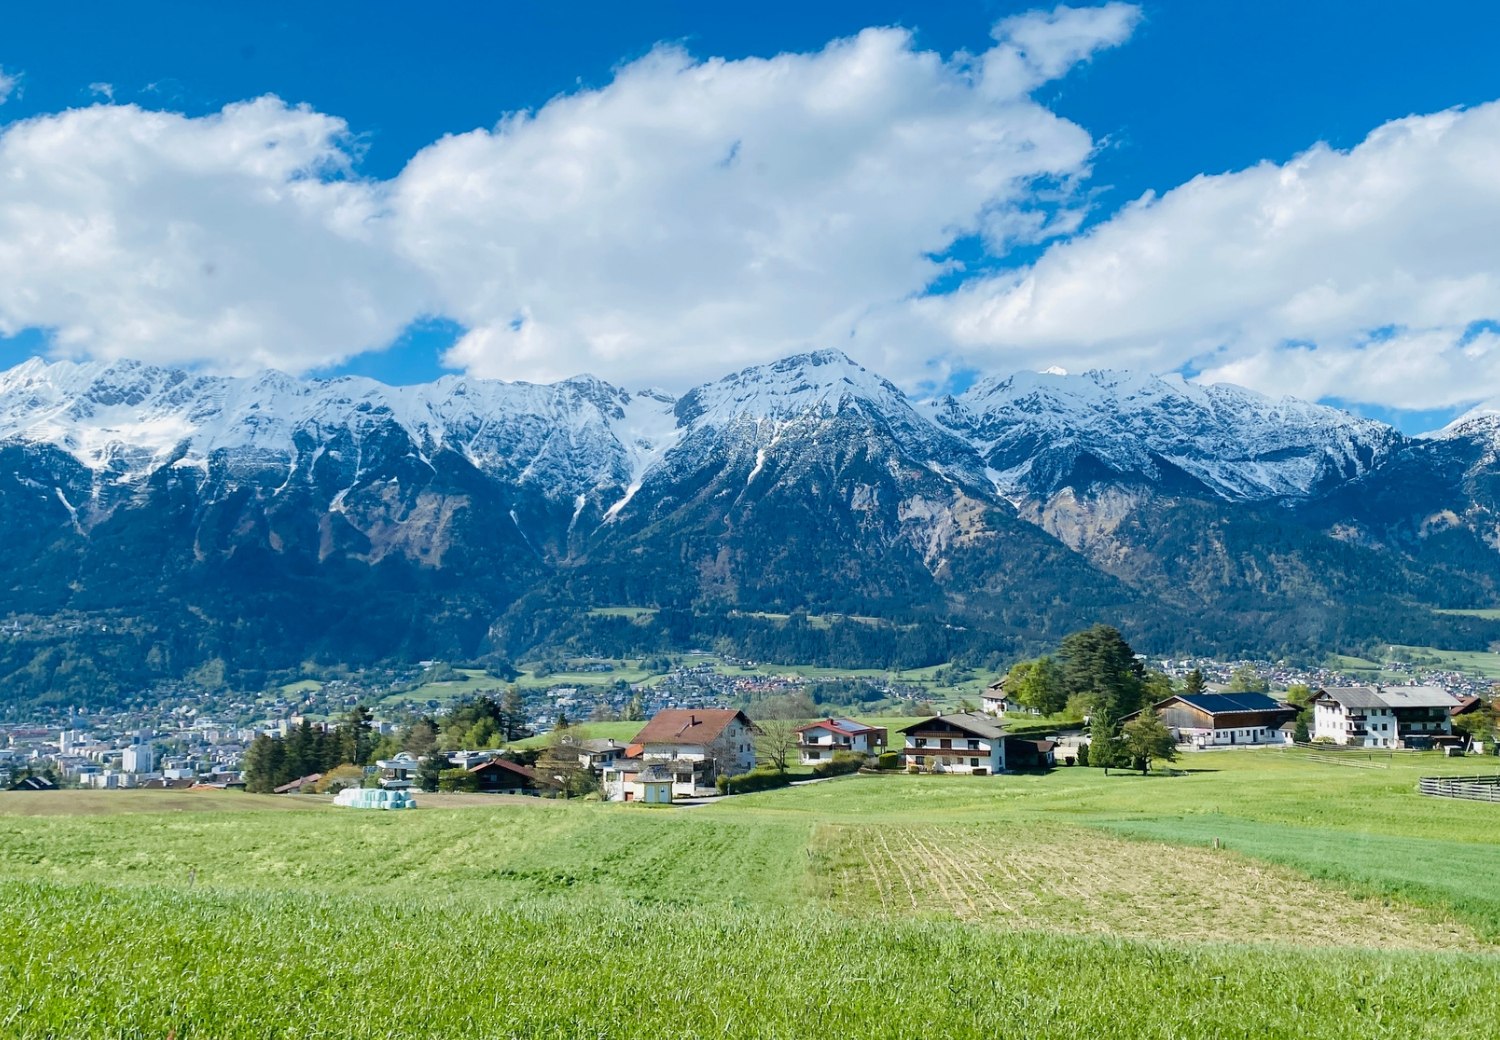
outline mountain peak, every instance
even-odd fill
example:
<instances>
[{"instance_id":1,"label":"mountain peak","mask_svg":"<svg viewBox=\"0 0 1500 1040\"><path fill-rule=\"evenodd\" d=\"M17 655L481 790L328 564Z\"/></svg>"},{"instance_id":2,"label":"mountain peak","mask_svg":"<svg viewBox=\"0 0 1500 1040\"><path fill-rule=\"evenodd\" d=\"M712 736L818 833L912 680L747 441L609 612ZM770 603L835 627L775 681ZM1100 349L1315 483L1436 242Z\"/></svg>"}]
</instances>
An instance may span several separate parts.
<instances>
[{"instance_id":1,"label":"mountain peak","mask_svg":"<svg viewBox=\"0 0 1500 1040\"><path fill-rule=\"evenodd\" d=\"M979 381L962 395L934 403L933 420L974 442L1006 493L1047 495L1090 474L1151 481L1188 479L1226 499L1265 499L1309 494L1331 480L1360 474L1401 438L1390 427L1331 408L1290 398L1273 399L1239 386L1191 384L1179 376L1096 369L1075 375L1030 372Z\"/></svg>"},{"instance_id":2,"label":"mountain peak","mask_svg":"<svg viewBox=\"0 0 1500 1040\"><path fill-rule=\"evenodd\" d=\"M789 419L815 411L833 413L852 401L865 401L882 411L910 409L910 403L896 386L861 366L839 350L828 349L795 355L747 368L719 380L695 388L678 401L678 419L685 424L697 422L724 423L739 418L764 419Z\"/></svg>"}]
</instances>

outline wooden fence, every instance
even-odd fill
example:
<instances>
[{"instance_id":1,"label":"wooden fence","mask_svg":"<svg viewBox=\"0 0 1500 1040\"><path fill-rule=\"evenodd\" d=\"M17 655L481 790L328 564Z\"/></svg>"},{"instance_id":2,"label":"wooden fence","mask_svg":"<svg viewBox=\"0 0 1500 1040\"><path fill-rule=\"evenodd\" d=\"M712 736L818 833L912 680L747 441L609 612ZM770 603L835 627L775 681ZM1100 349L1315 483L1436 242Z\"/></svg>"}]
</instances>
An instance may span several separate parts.
<instances>
[{"instance_id":1,"label":"wooden fence","mask_svg":"<svg viewBox=\"0 0 1500 1040\"><path fill-rule=\"evenodd\" d=\"M1373 749L1357 746L1303 743L1297 743L1289 750L1308 761L1365 768L1389 769L1395 756L1394 749Z\"/></svg>"},{"instance_id":2,"label":"wooden fence","mask_svg":"<svg viewBox=\"0 0 1500 1040\"><path fill-rule=\"evenodd\" d=\"M1421 777L1419 781L1419 790L1422 795L1484 801L1500 803L1500 774L1488 776Z\"/></svg>"}]
</instances>

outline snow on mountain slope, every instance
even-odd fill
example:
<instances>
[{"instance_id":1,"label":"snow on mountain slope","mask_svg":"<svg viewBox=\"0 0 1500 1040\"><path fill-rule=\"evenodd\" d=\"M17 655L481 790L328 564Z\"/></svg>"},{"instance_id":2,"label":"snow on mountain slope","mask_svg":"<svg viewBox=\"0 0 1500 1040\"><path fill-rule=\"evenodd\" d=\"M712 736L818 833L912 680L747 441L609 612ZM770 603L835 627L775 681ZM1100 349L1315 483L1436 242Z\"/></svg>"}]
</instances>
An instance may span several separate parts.
<instances>
[{"instance_id":1,"label":"snow on mountain slope","mask_svg":"<svg viewBox=\"0 0 1500 1040\"><path fill-rule=\"evenodd\" d=\"M324 445L346 434L356 447L395 426L425 462L442 450L458 453L487 475L568 503L576 518L591 501L604 516L616 516L648 480L662 481L729 456L748 458L746 483L786 458L815 449L819 437L855 435L890 441L889 466L911 465L971 487L992 487L1012 499L1049 496L1062 487L1124 479L1195 488L1234 501L1309 495L1365 472L1403 439L1388 426L1289 398L1274 400L1233 386L1196 386L1177 378L1110 372L1024 374L983 380L961 395L916 405L894 385L831 349L752 367L692 390L679 399L657 391L630 392L585 375L546 386L446 376L430 384L394 387L358 377L302 381L274 371L247 378L206 377L130 362L80 364L31 360L0 374L0 440L54 445L94 472L96 481L127 484L165 465L206 467L215 458L294 472Z\"/></svg>"},{"instance_id":2,"label":"snow on mountain slope","mask_svg":"<svg viewBox=\"0 0 1500 1040\"><path fill-rule=\"evenodd\" d=\"M218 454L296 468L306 442L318 447L339 431L349 431L357 445L391 423L403 430L420 453L455 450L484 472L571 496L622 487L636 479L675 438L674 399L654 391L633 394L586 376L547 386L449 376L424 385L393 387L359 377L304 382L274 371L247 378L207 378L130 362L80 364L31 360L0 375L0 439L55 445L104 479L127 483L168 464L201 465Z\"/></svg>"},{"instance_id":3,"label":"snow on mountain slope","mask_svg":"<svg viewBox=\"0 0 1500 1040\"><path fill-rule=\"evenodd\" d=\"M985 460L998 490L1007 495L1046 495L1085 476L1100 479L1130 477L1165 483L1195 482L1228 500L1257 500L1313 494L1333 481L1359 476L1402 439L1391 427L1334 409L1289 398L1275 400L1233 385L1193 385L1174 375L1165 377L1098 370L1080 374L1032 373L982 380L958 397L946 397L929 404L931 417L940 425L968 438Z\"/></svg>"},{"instance_id":4,"label":"snow on mountain slope","mask_svg":"<svg viewBox=\"0 0 1500 1040\"><path fill-rule=\"evenodd\" d=\"M897 386L862 367L838 350L821 350L742 370L718 381L695 388L679 400L676 411L686 438L709 430L720 436L734 429L744 430L755 441L761 466L774 451L798 449L800 432L809 429L809 420L829 420L841 414L857 417L872 428L887 433L907 460L944 476L955 475L983 484L982 467L965 440L925 418Z\"/></svg>"}]
</instances>

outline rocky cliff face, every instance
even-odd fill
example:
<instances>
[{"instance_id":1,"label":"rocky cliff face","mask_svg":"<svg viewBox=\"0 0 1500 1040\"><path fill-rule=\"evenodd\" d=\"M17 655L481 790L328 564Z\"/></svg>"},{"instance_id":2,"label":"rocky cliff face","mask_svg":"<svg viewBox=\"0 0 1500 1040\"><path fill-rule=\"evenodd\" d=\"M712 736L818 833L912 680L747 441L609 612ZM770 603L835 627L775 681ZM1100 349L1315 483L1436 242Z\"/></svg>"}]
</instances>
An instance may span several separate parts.
<instances>
[{"instance_id":1,"label":"rocky cliff face","mask_svg":"<svg viewBox=\"0 0 1500 1040\"><path fill-rule=\"evenodd\" d=\"M136 364L26 363L0 375L0 573L15 615L68 611L144 615L174 654L286 658L309 652L367 657L475 653L504 630L512 647L560 636L526 622L527 611L619 605L665 607L697 615L813 610L980 631L1020 640L1100 617L1171 629L1182 647L1291 640L1299 625L1313 645L1361 636L1383 603L1393 626L1432 624L1431 607L1489 605L1500 582L1500 420L1482 414L1420 440L1333 409L1232 388L1116 372L1023 374L980 381L962 395L922 403L833 350L743 370L677 397L581 377L546 386L447 377L429 385L393 388L364 379L212 378Z\"/></svg>"}]
</instances>

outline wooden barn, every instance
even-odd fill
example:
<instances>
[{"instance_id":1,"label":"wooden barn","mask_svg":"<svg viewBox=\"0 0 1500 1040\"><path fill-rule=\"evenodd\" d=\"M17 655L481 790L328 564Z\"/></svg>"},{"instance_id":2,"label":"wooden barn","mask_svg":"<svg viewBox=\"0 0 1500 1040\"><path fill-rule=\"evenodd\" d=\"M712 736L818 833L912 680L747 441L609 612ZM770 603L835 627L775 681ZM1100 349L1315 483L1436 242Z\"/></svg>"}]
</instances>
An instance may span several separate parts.
<instances>
[{"instance_id":1,"label":"wooden barn","mask_svg":"<svg viewBox=\"0 0 1500 1040\"><path fill-rule=\"evenodd\" d=\"M1165 725L1173 731L1181 742L1199 747L1280 744L1287 738L1281 727L1295 719L1298 710L1262 693L1204 693L1174 695L1152 706Z\"/></svg>"}]
</instances>

